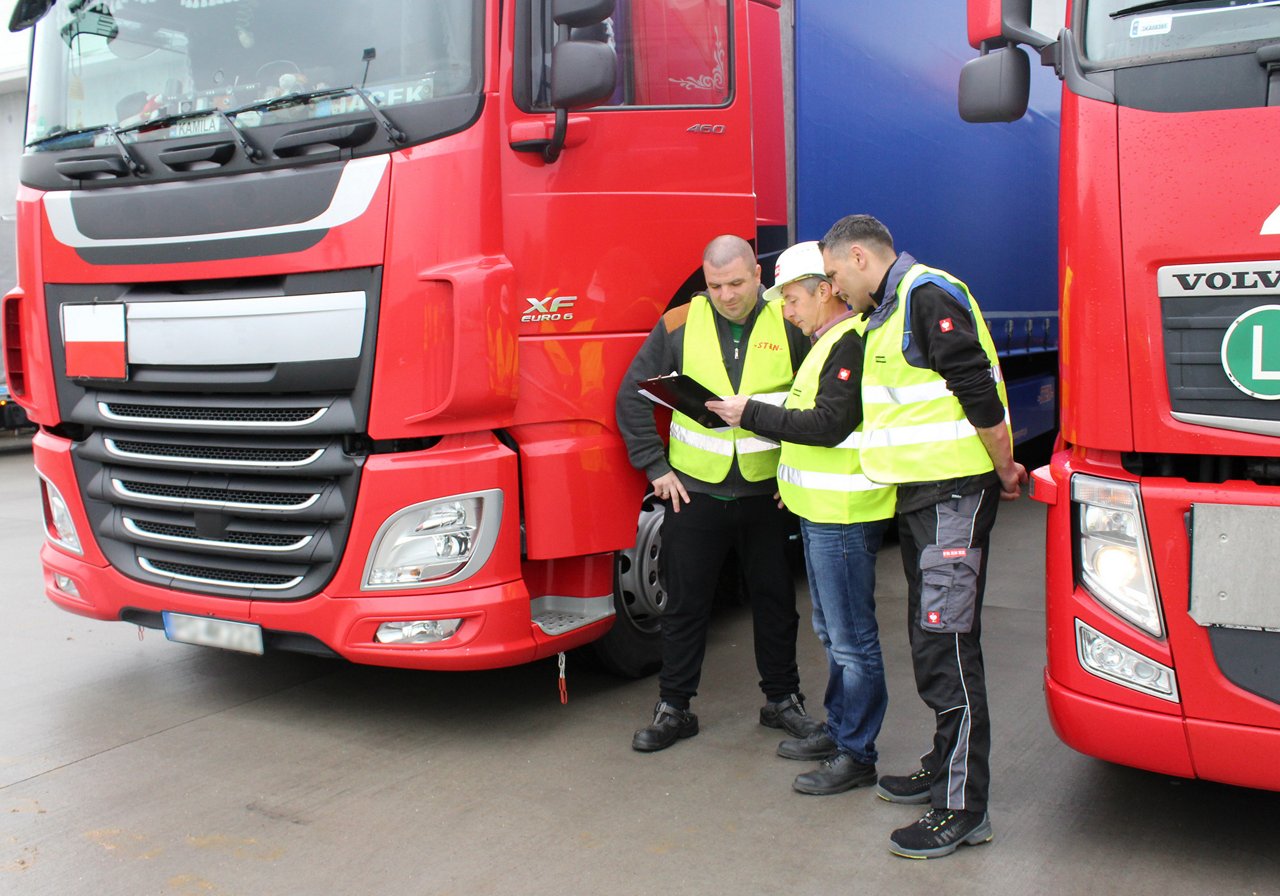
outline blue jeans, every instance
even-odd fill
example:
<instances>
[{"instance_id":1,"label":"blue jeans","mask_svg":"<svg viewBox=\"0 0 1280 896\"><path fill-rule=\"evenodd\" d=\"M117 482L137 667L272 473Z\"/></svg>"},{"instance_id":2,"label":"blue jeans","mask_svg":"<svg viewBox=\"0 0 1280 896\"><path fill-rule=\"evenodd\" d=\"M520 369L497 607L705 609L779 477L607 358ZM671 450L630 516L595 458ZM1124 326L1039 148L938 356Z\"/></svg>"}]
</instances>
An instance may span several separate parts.
<instances>
[{"instance_id":1,"label":"blue jeans","mask_svg":"<svg viewBox=\"0 0 1280 896\"><path fill-rule=\"evenodd\" d=\"M889 520L848 524L815 523L800 520L813 609L813 628L827 651L830 673L824 702L827 714L826 730L841 751L849 753L860 762L871 764L877 760L875 741L882 724L888 700L874 601L876 556Z\"/></svg>"}]
</instances>

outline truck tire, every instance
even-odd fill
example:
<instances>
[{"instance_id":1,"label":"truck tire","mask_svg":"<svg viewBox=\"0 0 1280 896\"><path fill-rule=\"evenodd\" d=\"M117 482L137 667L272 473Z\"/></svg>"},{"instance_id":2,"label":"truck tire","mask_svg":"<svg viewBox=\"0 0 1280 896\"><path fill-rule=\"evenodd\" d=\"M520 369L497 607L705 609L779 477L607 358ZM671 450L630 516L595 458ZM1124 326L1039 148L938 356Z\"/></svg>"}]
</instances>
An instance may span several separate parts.
<instances>
[{"instance_id":1,"label":"truck tire","mask_svg":"<svg viewBox=\"0 0 1280 896\"><path fill-rule=\"evenodd\" d=\"M636 542L632 548L619 552L616 559L614 596L616 616L613 626L607 634L589 646L596 661L606 670L622 677L638 678L657 672L661 663L660 617L668 602L661 569L661 529L666 507L650 493L642 503L638 519Z\"/></svg>"}]
</instances>

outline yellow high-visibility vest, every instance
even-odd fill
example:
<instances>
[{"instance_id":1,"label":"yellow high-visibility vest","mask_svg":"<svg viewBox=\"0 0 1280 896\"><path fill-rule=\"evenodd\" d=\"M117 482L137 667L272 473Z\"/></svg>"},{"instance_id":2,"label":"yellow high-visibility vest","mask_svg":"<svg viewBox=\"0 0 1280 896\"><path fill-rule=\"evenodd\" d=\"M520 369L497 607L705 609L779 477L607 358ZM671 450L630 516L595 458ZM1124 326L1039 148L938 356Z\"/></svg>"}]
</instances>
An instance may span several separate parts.
<instances>
[{"instance_id":1,"label":"yellow high-visibility vest","mask_svg":"<svg viewBox=\"0 0 1280 896\"><path fill-rule=\"evenodd\" d=\"M736 456L743 478L753 483L775 477L780 451L778 444L740 428L708 429L684 414L673 412L670 428L669 459L674 468L705 482L717 483L725 479ZM746 343L743 373L738 394L785 394L792 382L794 373L780 300L765 304L757 316ZM721 352L712 305L705 295L693 297L683 333L683 373L693 378L718 395L727 396L734 394Z\"/></svg>"}]
</instances>

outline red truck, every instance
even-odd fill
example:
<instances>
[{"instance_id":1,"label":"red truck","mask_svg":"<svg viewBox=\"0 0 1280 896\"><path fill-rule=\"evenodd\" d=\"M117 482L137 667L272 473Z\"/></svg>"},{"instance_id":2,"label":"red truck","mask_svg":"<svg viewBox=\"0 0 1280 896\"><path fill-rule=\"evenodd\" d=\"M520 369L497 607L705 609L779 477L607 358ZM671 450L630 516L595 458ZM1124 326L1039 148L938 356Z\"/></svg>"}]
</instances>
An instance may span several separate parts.
<instances>
[{"instance_id":1,"label":"red truck","mask_svg":"<svg viewBox=\"0 0 1280 896\"><path fill-rule=\"evenodd\" d=\"M4 359L11 391L40 428L33 445L49 538L41 553L48 597L70 612L165 630L170 639L255 652L292 649L388 666L456 670L519 664L595 641L611 667L635 675L653 666L663 593L657 575L659 513L643 502L646 483L630 466L613 424L613 401L625 368L660 313L693 289L704 243L723 231L755 239L763 252L785 246L787 211L778 0L528 0L389 0L376 4L232 0L19 0L10 29L34 28L27 129L18 202L19 284L3 298Z\"/></svg>"},{"instance_id":2,"label":"red truck","mask_svg":"<svg viewBox=\"0 0 1280 896\"><path fill-rule=\"evenodd\" d=\"M1034 47L1062 78L1060 200L1060 438L1051 463L1033 474L1033 496L1048 505L1046 561L1047 664L1044 679L1050 717L1061 739L1084 754L1161 773L1280 791L1280 601L1275 597L1280 565L1270 540L1280 529L1280 170L1273 162L1280 138L1280 3L1075 0L1045 17L1039 0L969 0L969 38L982 53L961 74L960 111L970 121L1014 121L1025 107L1028 58L1018 43Z\"/></svg>"}]
</instances>

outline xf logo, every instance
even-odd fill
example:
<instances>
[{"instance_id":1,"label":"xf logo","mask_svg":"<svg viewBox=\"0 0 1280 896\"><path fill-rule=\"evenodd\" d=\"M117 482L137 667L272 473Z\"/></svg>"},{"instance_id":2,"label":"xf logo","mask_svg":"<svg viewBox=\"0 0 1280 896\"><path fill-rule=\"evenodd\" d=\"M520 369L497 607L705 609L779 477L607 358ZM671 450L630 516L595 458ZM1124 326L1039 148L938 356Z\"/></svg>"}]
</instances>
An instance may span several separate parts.
<instances>
[{"instance_id":1,"label":"xf logo","mask_svg":"<svg viewBox=\"0 0 1280 896\"><path fill-rule=\"evenodd\" d=\"M548 296L541 299L531 297L526 299L529 307L522 316L522 322L532 322L572 320L573 316L572 307L577 300L576 296Z\"/></svg>"}]
</instances>

